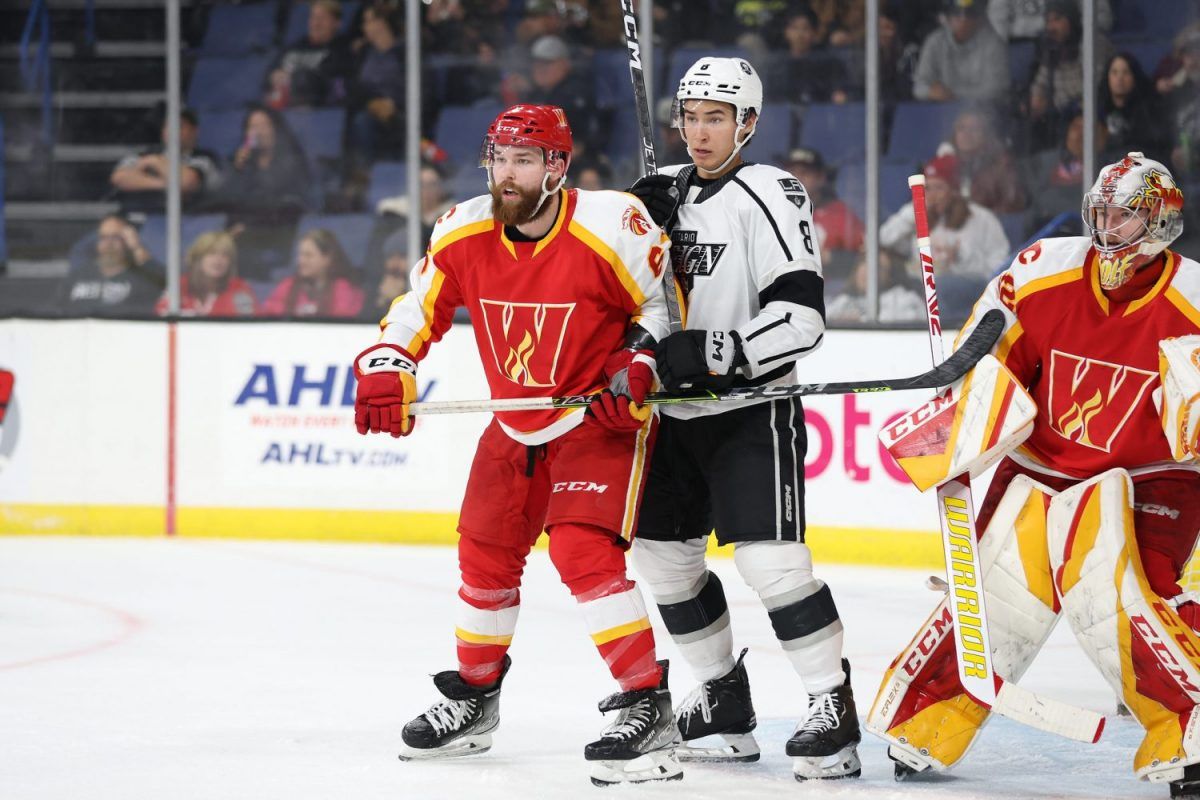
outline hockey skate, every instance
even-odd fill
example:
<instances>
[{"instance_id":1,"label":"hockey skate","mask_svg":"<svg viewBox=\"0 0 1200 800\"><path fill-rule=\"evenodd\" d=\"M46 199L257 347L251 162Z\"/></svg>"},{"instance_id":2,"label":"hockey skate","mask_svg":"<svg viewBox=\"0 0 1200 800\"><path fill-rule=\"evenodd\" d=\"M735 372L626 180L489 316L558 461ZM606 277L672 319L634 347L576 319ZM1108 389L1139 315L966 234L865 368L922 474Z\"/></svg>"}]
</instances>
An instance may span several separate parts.
<instances>
[{"instance_id":1,"label":"hockey skate","mask_svg":"<svg viewBox=\"0 0 1200 800\"><path fill-rule=\"evenodd\" d=\"M857 745L862 739L849 677L850 671L848 660L842 659L842 665L846 678L842 685L826 693L810 697L807 715L787 742L786 753L793 758L793 770L796 780L847 778L861 776L861 763L857 754Z\"/></svg>"},{"instance_id":2,"label":"hockey skate","mask_svg":"<svg viewBox=\"0 0 1200 800\"><path fill-rule=\"evenodd\" d=\"M667 680L667 664L660 661L662 676L658 687L613 694L599 703L600 712L619 711L617 718L602 733L600 738L585 746L585 759L593 763L591 779L596 786L653 781L677 780L682 778L682 770L673 753L681 741L672 713Z\"/></svg>"},{"instance_id":3,"label":"hockey skate","mask_svg":"<svg viewBox=\"0 0 1200 800\"><path fill-rule=\"evenodd\" d=\"M893 743L888 749L888 756L894 765L894 780L898 782L907 781L911 776L929 772L933 765L912 751L901 747Z\"/></svg>"},{"instance_id":4,"label":"hockey skate","mask_svg":"<svg viewBox=\"0 0 1200 800\"><path fill-rule=\"evenodd\" d=\"M743 649L731 672L723 676L705 681L695 688L682 702L676 713L676 720L684 743L674 751L680 762L754 762L760 759L760 750L752 732L756 726L756 717L752 703L747 674L743 662L747 650ZM713 741L708 745L698 743L707 737L718 737L724 744Z\"/></svg>"},{"instance_id":5,"label":"hockey skate","mask_svg":"<svg viewBox=\"0 0 1200 800\"><path fill-rule=\"evenodd\" d=\"M434 675L435 686L444 697L422 714L405 725L402 731L403 746L399 758L404 761L458 757L488 752L492 743L491 734L499 725L499 697L502 682L512 662L506 654L500 676L492 688L484 689L467 684L456 671L445 671Z\"/></svg>"}]
</instances>

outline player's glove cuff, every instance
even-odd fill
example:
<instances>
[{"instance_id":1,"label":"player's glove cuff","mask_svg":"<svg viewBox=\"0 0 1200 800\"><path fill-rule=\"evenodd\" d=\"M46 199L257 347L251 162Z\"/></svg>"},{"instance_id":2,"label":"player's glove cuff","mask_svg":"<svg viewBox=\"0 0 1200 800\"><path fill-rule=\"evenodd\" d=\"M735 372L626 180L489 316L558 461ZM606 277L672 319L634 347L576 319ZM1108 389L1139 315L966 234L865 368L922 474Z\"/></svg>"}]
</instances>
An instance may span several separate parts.
<instances>
[{"instance_id":1,"label":"player's glove cuff","mask_svg":"<svg viewBox=\"0 0 1200 800\"><path fill-rule=\"evenodd\" d=\"M646 207L653 221L661 228L667 230L673 224L681 202L681 194L674 175L652 174L640 178L627 191L640 199Z\"/></svg>"}]
</instances>

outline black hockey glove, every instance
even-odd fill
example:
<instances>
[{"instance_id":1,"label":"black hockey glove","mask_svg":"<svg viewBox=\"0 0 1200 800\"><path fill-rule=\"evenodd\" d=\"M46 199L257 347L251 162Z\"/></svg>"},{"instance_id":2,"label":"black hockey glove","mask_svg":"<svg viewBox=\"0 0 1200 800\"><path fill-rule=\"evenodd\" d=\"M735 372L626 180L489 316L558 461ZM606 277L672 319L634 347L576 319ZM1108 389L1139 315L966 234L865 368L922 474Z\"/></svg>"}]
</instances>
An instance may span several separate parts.
<instances>
[{"instance_id":1,"label":"black hockey glove","mask_svg":"<svg viewBox=\"0 0 1200 800\"><path fill-rule=\"evenodd\" d=\"M673 224L681 201L681 195L674 176L659 174L652 174L640 178L626 191L641 199L654 222L666 231Z\"/></svg>"},{"instance_id":2,"label":"black hockey glove","mask_svg":"<svg viewBox=\"0 0 1200 800\"><path fill-rule=\"evenodd\" d=\"M670 334L654 348L658 374L668 393L696 389L719 391L730 388L736 376L736 368L747 363L741 345L740 337L735 331L707 330L685 330Z\"/></svg>"}]
</instances>

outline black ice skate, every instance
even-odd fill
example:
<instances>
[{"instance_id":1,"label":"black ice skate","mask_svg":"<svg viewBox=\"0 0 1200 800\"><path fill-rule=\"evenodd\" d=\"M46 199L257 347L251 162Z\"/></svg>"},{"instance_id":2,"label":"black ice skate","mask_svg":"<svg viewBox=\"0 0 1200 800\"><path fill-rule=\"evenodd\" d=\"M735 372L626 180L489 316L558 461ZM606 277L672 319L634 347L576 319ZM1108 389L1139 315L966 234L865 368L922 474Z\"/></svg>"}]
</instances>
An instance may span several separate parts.
<instances>
[{"instance_id":1,"label":"black ice skate","mask_svg":"<svg viewBox=\"0 0 1200 800\"><path fill-rule=\"evenodd\" d=\"M674 755L674 750L681 742L672 712L667 680L667 663L663 660L661 681L658 687L614 694L599 703L600 712L619 711L617 719L603 731L600 738L585 746L585 759L593 763L591 779L596 786L682 779L682 769Z\"/></svg>"},{"instance_id":2,"label":"black ice skate","mask_svg":"<svg viewBox=\"0 0 1200 800\"><path fill-rule=\"evenodd\" d=\"M756 726L756 717L752 703L747 674L743 662L747 650L743 649L731 672L723 676L703 682L684 698L676 713L676 719L684 744L675 750L679 761L726 762L754 762L760 759L760 750L752 732ZM701 739L712 736L719 737L722 742L700 743Z\"/></svg>"},{"instance_id":3,"label":"black ice skate","mask_svg":"<svg viewBox=\"0 0 1200 800\"><path fill-rule=\"evenodd\" d=\"M807 716L798 726L786 746L787 755L793 757L793 771L797 780L846 778L861 776L861 766L856 749L861 737L850 681L850 669L848 661L843 658L842 663L846 678L842 685L826 693L810 697Z\"/></svg>"},{"instance_id":4,"label":"black ice skate","mask_svg":"<svg viewBox=\"0 0 1200 800\"><path fill-rule=\"evenodd\" d=\"M1184 767L1184 773L1182 778L1170 782L1170 797L1174 800L1200 800L1200 764L1194 764Z\"/></svg>"},{"instance_id":5,"label":"black ice skate","mask_svg":"<svg viewBox=\"0 0 1200 800\"><path fill-rule=\"evenodd\" d=\"M499 725L499 699L501 684L511 664L511 660L506 654L500 677L491 689L482 689L466 683L456 671L445 671L434 675L435 686L444 697L422 714L405 725L402 731L403 746L399 759L406 760L449 758L484 753L490 749L492 741L491 734Z\"/></svg>"}]
</instances>

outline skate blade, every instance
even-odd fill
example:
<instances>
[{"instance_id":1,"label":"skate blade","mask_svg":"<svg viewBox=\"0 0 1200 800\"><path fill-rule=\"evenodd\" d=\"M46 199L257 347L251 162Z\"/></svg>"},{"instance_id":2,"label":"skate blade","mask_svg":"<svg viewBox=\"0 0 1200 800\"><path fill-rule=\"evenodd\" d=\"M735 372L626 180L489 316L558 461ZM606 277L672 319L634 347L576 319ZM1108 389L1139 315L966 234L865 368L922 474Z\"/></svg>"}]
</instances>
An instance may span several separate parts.
<instances>
[{"instance_id":1,"label":"skate blade","mask_svg":"<svg viewBox=\"0 0 1200 800\"><path fill-rule=\"evenodd\" d=\"M755 762L760 759L760 749L753 734L717 734L690 741L675 748L675 755L680 762L733 763L744 763ZM717 743L723 741L723 746Z\"/></svg>"},{"instance_id":2,"label":"skate blade","mask_svg":"<svg viewBox=\"0 0 1200 800\"><path fill-rule=\"evenodd\" d=\"M934 773L932 764L916 753L910 750L908 746L903 746L891 743L887 752L889 758L894 764L894 781L903 782L917 776L923 779Z\"/></svg>"},{"instance_id":3,"label":"skate blade","mask_svg":"<svg viewBox=\"0 0 1200 800\"><path fill-rule=\"evenodd\" d=\"M592 762L591 781L595 786L609 786L624 783L641 783L655 781L681 780L683 776L683 769L670 750L662 750L642 755L632 760L618 761L613 760Z\"/></svg>"},{"instance_id":4,"label":"skate blade","mask_svg":"<svg viewBox=\"0 0 1200 800\"><path fill-rule=\"evenodd\" d=\"M856 745L851 745L830 756L806 757L793 757L793 771L796 781L817 780L828 780L859 777L861 773L861 763L856 751Z\"/></svg>"},{"instance_id":5,"label":"skate blade","mask_svg":"<svg viewBox=\"0 0 1200 800\"><path fill-rule=\"evenodd\" d=\"M491 749L492 739L490 734L477 735L464 737L439 748L432 748L428 749L416 748L403 744L399 756L400 761L438 760L463 757L481 754Z\"/></svg>"}]
</instances>

